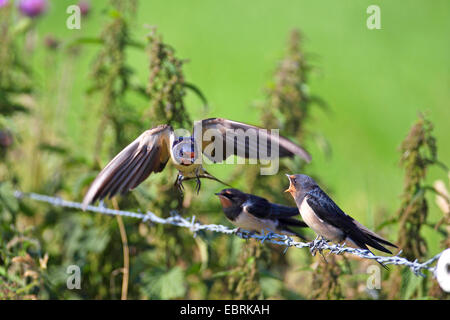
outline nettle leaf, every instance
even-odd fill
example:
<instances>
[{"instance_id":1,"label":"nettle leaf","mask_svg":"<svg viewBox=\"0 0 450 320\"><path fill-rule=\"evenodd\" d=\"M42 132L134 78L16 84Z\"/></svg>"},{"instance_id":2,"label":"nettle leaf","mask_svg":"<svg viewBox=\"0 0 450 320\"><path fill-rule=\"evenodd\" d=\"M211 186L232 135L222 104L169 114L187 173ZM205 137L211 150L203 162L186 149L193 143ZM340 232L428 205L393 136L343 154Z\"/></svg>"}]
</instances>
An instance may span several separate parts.
<instances>
[{"instance_id":1,"label":"nettle leaf","mask_svg":"<svg viewBox=\"0 0 450 320\"><path fill-rule=\"evenodd\" d=\"M262 277L260 280L260 285L264 295L264 297L269 298L267 297L272 297L280 293L283 288L283 282L277 279L270 277Z\"/></svg>"},{"instance_id":2,"label":"nettle leaf","mask_svg":"<svg viewBox=\"0 0 450 320\"><path fill-rule=\"evenodd\" d=\"M402 294L401 295L403 299L412 299L415 292L420 289L421 283L422 285L423 278L415 276L412 275L409 271L410 270L404 269L406 270L402 272L403 282L401 290Z\"/></svg>"},{"instance_id":3,"label":"nettle leaf","mask_svg":"<svg viewBox=\"0 0 450 320\"><path fill-rule=\"evenodd\" d=\"M85 260L89 253L99 253L103 252L110 240L110 235L106 227L100 227L96 226L92 217L78 215L74 215L65 221L64 230L66 235L65 244L65 255L68 259L75 260Z\"/></svg>"},{"instance_id":4,"label":"nettle leaf","mask_svg":"<svg viewBox=\"0 0 450 320\"><path fill-rule=\"evenodd\" d=\"M179 298L184 296L186 292L186 288L184 284L184 271L180 267L176 266L168 271L160 268L154 269L152 273L145 275L143 279L144 285L141 289L144 294L148 296L152 299L161 299L165 300L170 299Z\"/></svg>"}]
</instances>

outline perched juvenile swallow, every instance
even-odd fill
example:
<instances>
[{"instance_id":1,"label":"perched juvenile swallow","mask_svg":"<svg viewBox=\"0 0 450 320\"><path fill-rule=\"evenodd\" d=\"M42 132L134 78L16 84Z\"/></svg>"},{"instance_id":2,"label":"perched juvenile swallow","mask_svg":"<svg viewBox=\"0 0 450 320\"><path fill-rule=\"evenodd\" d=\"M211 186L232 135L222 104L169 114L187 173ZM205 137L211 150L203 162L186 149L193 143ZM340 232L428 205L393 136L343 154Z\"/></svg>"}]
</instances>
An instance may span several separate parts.
<instances>
[{"instance_id":1,"label":"perched juvenile swallow","mask_svg":"<svg viewBox=\"0 0 450 320\"><path fill-rule=\"evenodd\" d=\"M219 198L224 212L229 221L238 227L253 232L259 232L268 230L279 233L297 236L305 240L303 236L296 232L290 229L290 227L308 227L305 223L292 217L299 214L298 208L294 207L290 207L270 202L264 198L242 192L238 189L225 189L216 194Z\"/></svg>"},{"instance_id":2,"label":"perched juvenile swallow","mask_svg":"<svg viewBox=\"0 0 450 320\"><path fill-rule=\"evenodd\" d=\"M264 157L263 148L269 149L273 146L278 152L278 157L292 157L296 155L310 161L310 155L302 148L284 137L273 135L264 129L242 123L220 118L211 118L197 122L190 137L177 136L170 125L164 124L146 131L114 157L98 175L91 185L83 200L83 208L95 200L113 196L119 193L123 194L136 187L152 173L162 172L170 158L178 171L178 175L174 185L182 189L182 180L197 179L197 193L201 186L200 178L206 178L222 182L211 175L203 168L201 160L202 154L214 162L224 161L230 156L235 155L250 159L272 159L272 155L268 154ZM245 135L246 131L256 133L258 140L252 141Z\"/></svg>"},{"instance_id":3,"label":"perched juvenile swallow","mask_svg":"<svg viewBox=\"0 0 450 320\"><path fill-rule=\"evenodd\" d=\"M367 228L342 211L335 203L317 184L311 177L301 174L295 175L287 175L290 181L290 185L286 192L290 192L294 199L298 207L303 220L317 234L323 238L339 243L343 241L349 242L360 248L369 250L367 245L384 252L392 254L392 252L381 245L382 244L397 248L397 246L389 242Z\"/></svg>"}]
</instances>

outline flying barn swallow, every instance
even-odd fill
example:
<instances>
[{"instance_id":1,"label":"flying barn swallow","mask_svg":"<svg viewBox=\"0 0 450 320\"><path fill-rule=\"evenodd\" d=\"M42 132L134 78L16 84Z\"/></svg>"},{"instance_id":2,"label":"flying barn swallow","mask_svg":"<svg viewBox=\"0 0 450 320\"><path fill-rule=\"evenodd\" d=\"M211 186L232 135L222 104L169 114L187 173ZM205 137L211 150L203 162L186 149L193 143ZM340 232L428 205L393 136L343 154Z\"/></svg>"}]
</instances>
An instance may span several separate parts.
<instances>
[{"instance_id":1,"label":"flying barn swallow","mask_svg":"<svg viewBox=\"0 0 450 320\"><path fill-rule=\"evenodd\" d=\"M224 212L229 221L238 227L246 230L259 233L263 231L267 230L292 236L297 236L305 240L302 235L289 228L291 227L309 227L305 223L292 217L300 214L297 207L290 207L269 202L267 199L250 194L245 193L239 190L230 188L231 189L225 189L216 194L219 198Z\"/></svg>"},{"instance_id":2,"label":"flying barn swallow","mask_svg":"<svg viewBox=\"0 0 450 320\"><path fill-rule=\"evenodd\" d=\"M364 226L342 211L335 203L317 184L311 177L301 174L295 175L287 175L289 179L290 185L286 192L290 192L294 199L305 223L321 237L339 243L345 241L363 249L369 250L367 246L372 247L386 253L392 254L392 252L380 244L382 244L397 248L397 246L384 239Z\"/></svg>"},{"instance_id":3,"label":"flying barn swallow","mask_svg":"<svg viewBox=\"0 0 450 320\"><path fill-rule=\"evenodd\" d=\"M273 135L264 129L238 122L220 118L209 118L201 121L201 133L195 125L191 137L177 136L171 126L166 124L160 125L144 132L112 159L98 175L91 185L83 200L83 209L96 200L114 196L119 193L123 194L135 188L152 173L157 173L163 170L170 159L178 171L178 175L174 185L182 189L182 180L197 179L197 193L200 189L200 178L206 178L222 182L207 172L203 167L201 161L196 161L204 155L215 163L223 161L233 155L242 156L248 159L272 159L270 154L262 154L262 146L269 149L273 146L278 152L278 157L292 157L297 154L308 162L312 159L309 154L302 148L286 138ZM254 143L245 137L245 132L255 132L258 140ZM207 140L205 135L212 132L215 134L211 140ZM201 137L201 141L194 141L197 136ZM263 139L266 143L262 144Z\"/></svg>"}]
</instances>

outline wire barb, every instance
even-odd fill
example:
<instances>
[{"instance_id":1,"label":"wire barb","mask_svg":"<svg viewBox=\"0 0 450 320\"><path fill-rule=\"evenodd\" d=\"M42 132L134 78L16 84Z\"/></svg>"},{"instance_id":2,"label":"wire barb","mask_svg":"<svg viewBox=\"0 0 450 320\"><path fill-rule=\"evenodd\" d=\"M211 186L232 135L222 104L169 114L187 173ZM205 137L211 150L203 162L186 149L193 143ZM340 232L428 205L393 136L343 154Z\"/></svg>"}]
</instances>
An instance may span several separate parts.
<instances>
[{"instance_id":1,"label":"wire barb","mask_svg":"<svg viewBox=\"0 0 450 320\"><path fill-rule=\"evenodd\" d=\"M171 216L167 218L161 218L149 210L145 213L111 209L101 204L98 206L88 205L85 210L107 215L117 215L139 219L145 222L164 224L168 224L180 227L188 228L195 236L199 231L206 230L230 235L233 234L243 239L247 239L254 238L262 243L267 242L286 247L284 253L290 247L315 249L320 252L327 250L334 254L339 254L346 253L355 255L362 258L375 260L380 263L387 265L402 265L407 267L417 276L426 276L421 270L429 270L434 276L435 268L430 265L438 260L442 253L439 253L430 259L422 263L417 260L411 262L405 258L400 256L401 250L395 256L376 256L368 250L346 247L345 244L330 244L322 239L317 239L308 243L295 241L287 235L282 235L271 232L257 234L241 229L232 229L222 225L212 224L202 224L196 221L196 217L186 218L182 217L177 211L171 211ZM60 198L34 193L24 193L20 191L15 191L14 196L19 199L29 198L35 201L44 202L52 205L57 206L82 210L82 204L78 202L67 201Z\"/></svg>"}]
</instances>

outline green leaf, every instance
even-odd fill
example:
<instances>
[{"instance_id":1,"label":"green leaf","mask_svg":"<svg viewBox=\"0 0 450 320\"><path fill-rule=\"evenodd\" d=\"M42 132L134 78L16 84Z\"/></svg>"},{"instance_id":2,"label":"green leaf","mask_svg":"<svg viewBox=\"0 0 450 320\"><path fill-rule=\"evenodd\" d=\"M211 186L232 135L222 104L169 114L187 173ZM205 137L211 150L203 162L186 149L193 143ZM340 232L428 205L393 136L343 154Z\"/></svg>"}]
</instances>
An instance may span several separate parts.
<instances>
[{"instance_id":1,"label":"green leaf","mask_svg":"<svg viewBox=\"0 0 450 320\"><path fill-rule=\"evenodd\" d=\"M186 290L184 283L184 272L180 267L176 266L168 271L164 270L158 268L151 274L146 275L143 280L145 285L142 289L143 293L147 295L153 299L162 299L164 300L177 298L185 296Z\"/></svg>"},{"instance_id":2,"label":"green leaf","mask_svg":"<svg viewBox=\"0 0 450 320\"><path fill-rule=\"evenodd\" d=\"M405 269L406 271L402 272L403 284L401 289L402 293L402 298L405 299L411 299L421 284L423 280L423 278L413 275L409 270Z\"/></svg>"},{"instance_id":3,"label":"green leaf","mask_svg":"<svg viewBox=\"0 0 450 320\"><path fill-rule=\"evenodd\" d=\"M282 290L283 286L283 284L281 280L275 279L271 277L264 277L260 279L261 290L262 288L263 293L266 298L272 297L276 295Z\"/></svg>"}]
</instances>

